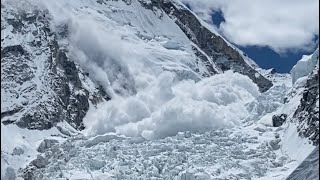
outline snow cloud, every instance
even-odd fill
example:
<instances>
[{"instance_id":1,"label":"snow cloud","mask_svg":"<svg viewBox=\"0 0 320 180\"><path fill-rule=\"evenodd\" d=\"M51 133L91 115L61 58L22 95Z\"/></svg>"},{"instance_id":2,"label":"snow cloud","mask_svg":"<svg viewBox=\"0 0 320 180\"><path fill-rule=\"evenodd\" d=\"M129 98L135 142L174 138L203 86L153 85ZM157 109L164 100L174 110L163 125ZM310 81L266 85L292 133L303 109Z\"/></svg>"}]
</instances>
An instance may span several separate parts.
<instances>
[{"instance_id":1,"label":"snow cloud","mask_svg":"<svg viewBox=\"0 0 320 180\"><path fill-rule=\"evenodd\" d=\"M267 46L279 53L284 53L291 50L312 50L317 45L314 41L315 35L319 35L319 1L317 0L262 0L226 0L222 1L218 0L181 0L190 6L192 10L207 22L211 22L211 16L214 12L221 11L225 20L217 28L220 33L233 43L243 46Z\"/></svg>"},{"instance_id":2,"label":"snow cloud","mask_svg":"<svg viewBox=\"0 0 320 180\"><path fill-rule=\"evenodd\" d=\"M66 45L69 51L70 59L76 62L88 73L90 78L104 87L108 94L112 96L119 94L123 96L128 96L135 93L135 84L130 71L125 61L130 61L130 49L129 44L122 41L122 37L121 30L116 30L115 23L108 18L101 18L101 15L97 12L84 12L84 14L76 14L69 10L73 10L82 6L84 4L78 3L61 1L57 0L58 1L41 1L47 9L48 9L54 20L52 27L56 32L67 31L62 33L68 33L67 39L59 39L60 42L68 42Z\"/></svg>"},{"instance_id":3,"label":"snow cloud","mask_svg":"<svg viewBox=\"0 0 320 180\"><path fill-rule=\"evenodd\" d=\"M111 100L97 105L97 108L91 107L83 121L86 128L83 132L88 135L97 135L112 132L129 136L142 136L148 139L162 138L174 135L182 131L199 132L212 129L232 127L238 125L249 114L245 105L255 99L259 94L258 88L249 77L229 71L212 77L203 79L197 78L191 78L194 73L191 68L195 57L191 55L174 40L162 36L151 40L146 40L136 37L141 35L142 30L138 33L131 26L125 26L99 13L86 8L81 8L82 4L78 2L70 5L71 1L64 3L53 3L55 4L47 4L49 11L52 15L58 32L60 25L67 25L69 34L66 45L69 51L68 55L89 73L90 78L101 83L112 95ZM72 13L72 8L76 7L75 12L81 11L81 13ZM184 42L184 39L177 38L178 42ZM65 8L66 12L60 10ZM154 21L160 20L157 17Z\"/></svg>"},{"instance_id":4,"label":"snow cloud","mask_svg":"<svg viewBox=\"0 0 320 180\"><path fill-rule=\"evenodd\" d=\"M250 102L259 95L258 88L248 77L229 71L200 81L196 83L192 80L188 80L178 81L174 73L168 72L164 72L154 79L155 84L149 86L142 91L140 91L134 96L127 98L116 97L104 104L100 104L97 109L91 109L84 120L84 123L87 128L86 130L89 135L103 134L109 132L113 132L130 136L142 136L148 139L161 138L175 135L179 132L185 131L198 132L218 128L223 128L232 127L240 124L242 119L249 115L245 105Z\"/></svg>"}]
</instances>

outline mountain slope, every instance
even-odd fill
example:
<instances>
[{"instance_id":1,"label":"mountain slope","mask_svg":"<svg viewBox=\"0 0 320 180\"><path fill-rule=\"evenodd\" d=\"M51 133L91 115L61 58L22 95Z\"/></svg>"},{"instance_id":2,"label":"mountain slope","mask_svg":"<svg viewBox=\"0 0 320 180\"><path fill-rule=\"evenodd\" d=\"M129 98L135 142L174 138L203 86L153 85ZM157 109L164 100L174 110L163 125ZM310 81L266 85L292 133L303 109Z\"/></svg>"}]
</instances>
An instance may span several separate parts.
<instances>
[{"instance_id":1,"label":"mountain slope","mask_svg":"<svg viewBox=\"0 0 320 180\"><path fill-rule=\"evenodd\" d=\"M319 147L318 147L312 151L308 157L287 177L287 180L298 180L302 179L313 180L319 179Z\"/></svg>"},{"instance_id":2,"label":"mountain slope","mask_svg":"<svg viewBox=\"0 0 320 180\"><path fill-rule=\"evenodd\" d=\"M318 141L318 104L313 100L319 97L319 86L315 83L318 77L317 69L308 77L310 71L297 74L292 88L289 75L269 74L259 68L239 50L229 43L177 0L148 1L144 0L68 0L46 1L30 0L22 1L8 0L1 2L1 76L1 165L2 179L80 179L106 178L113 179L210 179L218 178L237 179L263 179L267 178L284 179L315 147L308 142L309 137L316 145ZM287 114L288 119L280 128L272 126L272 116ZM265 73L269 80L258 72ZM289 150L295 146L295 153Z\"/></svg>"},{"instance_id":3,"label":"mountain slope","mask_svg":"<svg viewBox=\"0 0 320 180\"><path fill-rule=\"evenodd\" d=\"M114 94L124 96L135 94L138 85L134 76L151 73L152 76L158 76L162 70L176 72L178 79L192 79L196 81L229 69L246 75L254 81L262 92L271 87L271 83L247 64L238 50L233 47L218 35L206 28L200 20L180 3L173 1L153 1L148 3L140 1L66 1L39 3L31 1L24 1L27 10L23 10L19 7L18 2L3 2L2 31L2 85L3 97L2 116L4 123L15 123L21 127L26 127L32 129L48 129L61 120L67 121L75 128L80 129L84 128L82 120L89 109L89 103L96 104L100 101L109 100ZM137 72L133 67L143 68L144 72ZM20 71L24 72L20 75L11 75ZM13 87L16 83L24 87ZM114 42L113 46L108 45L110 41ZM91 22L92 28L87 27ZM69 12L64 9L73 9ZM13 77L16 82L12 83Z\"/></svg>"},{"instance_id":4,"label":"mountain slope","mask_svg":"<svg viewBox=\"0 0 320 180\"><path fill-rule=\"evenodd\" d=\"M59 47L55 33L50 30L49 22L46 17L46 12L39 10L35 10L31 12L23 12L19 13L15 10L7 8L2 8L2 21L1 74L1 121L6 124L14 123L23 128L36 129L49 129L62 120L66 121L79 129L83 128L82 120L89 108L89 96L91 102L95 104L103 99L101 91L98 85L94 85L89 79L85 77L84 73L73 61L69 59L65 48ZM91 88L86 88L90 83L92 84ZM88 84L83 84L88 80Z\"/></svg>"}]
</instances>

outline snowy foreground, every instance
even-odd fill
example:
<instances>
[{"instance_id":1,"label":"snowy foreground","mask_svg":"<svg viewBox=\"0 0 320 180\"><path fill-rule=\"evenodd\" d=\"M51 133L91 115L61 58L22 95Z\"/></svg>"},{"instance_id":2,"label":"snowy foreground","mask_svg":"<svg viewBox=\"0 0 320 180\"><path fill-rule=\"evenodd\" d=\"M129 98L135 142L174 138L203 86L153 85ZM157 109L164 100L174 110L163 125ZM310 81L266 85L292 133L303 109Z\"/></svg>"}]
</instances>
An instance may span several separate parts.
<instances>
[{"instance_id":1,"label":"snowy foreground","mask_svg":"<svg viewBox=\"0 0 320 180\"><path fill-rule=\"evenodd\" d=\"M135 137L131 138L110 133L89 137L73 130L65 124L58 125L66 135L72 133L71 137L62 134L55 128L48 131L35 131L31 133L27 130L23 130L13 125L2 126L2 143L7 145L2 148L4 153L14 151L11 155L2 154L2 160L12 163L3 167L10 167L3 174L15 176L10 170L25 166L30 162L41 169L24 169L25 174L29 171L36 175L37 179L93 179L97 180L104 179L175 179L179 180L196 179L285 179L314 148L297 135L295 128L288 123L278 128L272 126L271 117L274 112L280 110L281 101L289 89L286 85L290 85L289 78L278 77L283 82L256 98L260 101L255 100L247 105L252 108L251 115L238 126L234 128L221 128L201 133L181 132L174 136L160 139L148 140L142 137ZM47 143L43 144L38 147L43 138L52 139ZM10 143L10 135L15 136L15 142ZM17 150L13 150L17 146L23 149L22 154ZM42 153L37 153L36 148Z\"/></svg>"}]
</instances>

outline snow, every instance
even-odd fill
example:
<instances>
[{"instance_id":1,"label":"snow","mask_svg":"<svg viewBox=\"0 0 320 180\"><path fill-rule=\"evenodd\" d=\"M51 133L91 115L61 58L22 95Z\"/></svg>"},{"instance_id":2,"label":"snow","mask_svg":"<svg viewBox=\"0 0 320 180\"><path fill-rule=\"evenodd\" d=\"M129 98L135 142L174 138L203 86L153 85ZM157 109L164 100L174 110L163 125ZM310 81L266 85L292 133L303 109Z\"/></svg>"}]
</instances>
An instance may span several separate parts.
<instances>
[{"instance_id":1,"label":"snow","mask_svg":"<svg viewBox=\"0 0 320 180\"><path fill-rule=\"evenodd\" d=\"M311 144L305 139L299 136L298 135L296 128L296 126L294 123L290 124L287 123L285 129L286 129L284 133L283 140L282 149L285 153L289 155L289 157L296 160L300 163L301 162L312 152L315 147Z\"/></svg>"},{"instance_id":2,"label":"snow","mask_svg":"<svg viewBox=\"0 0 320 180\"><path fill-rule=\"evenodd\" d=\"M105 1L102 5L93 0L70 1L60 0L57 1L40 1L42 5L48 8L53 18L52 28L57 31L66 24L71 35L66 39L59 40L69 51L68 56L73 57L78 65L90 74L88 78L79 73L83 85L89 92L94 91L96 82L100 83L113 98L109 101L103 101L95 107L92 103L84 120L85 130L78 132L65 122L59 124L54 128L42 131L21 129L13 125L1 126L1 153L2 175L17 176L19 168L23 168L39 155L36 149L42 140L49 138L59 140L58 150L51 148L41 155L49 159L49 164L44 168L34 170L48 179L174 179L271 179L280 180L285 179L314 148L307 140L299 137L294 123L288 121L280 128L272 127L272 115L286 113L291 117L299 103L307 75L303 68L312 66L315 54L308 60L301 60L292 72L295 80L293 86L288 74L271 74L266 70L260 70L254 76L267 75L274 85L268 92L260 93L257 86L246 76L229 71L203 79L195 70L195 56L191 48L193 45L175 23L165 14L160 18L162 12L143 9L137 0L132 0L132 5L126 5L124 1ZM32 34L27 38L11 33L13 27L7 26L0 34L8 36L2 43L9 45L32 41ZM24 102L27 98L11 101L9 97L4 95L6 108ZM38 79L42 77L40 70L44 69L42 64L38 62L36 75ZM243 55L246 62L253 67L259 69L251 59ZM206 72L205 66L199 65L200 72ZM21 148L25 151L21 155L18 149L12 154L15 148ZM85 91L79 90L75 93L82 96ZM37 56L39 62L46 56ZM176 1L177 8L182 3ZM39 101L31 97L29 101ZM45 85L39 80L40 87ZM285 104L285 97L290 99ZM209 26L200 20L205 27Z\"/></svg>"},{"instance_id":3,"label":"snow","mask_svg":"<svg viewBox=\"0 0 320 180\"><path fill-rule=\"evenodd\" d=\"M100 105L97 109L88 113L83 122L87 128L86 132L90 135L97 134L103 134L109 132L114 132L130 136L143 136L148 139L161 138L175 135L180 131L184 131L199 132L210 129L230 127L240 124L241 120L248 115L245 105L259 95L258 88L248 77L230 71L211 77L198 82L188 80L177 82L174 73L164 72L157 78L158 82L147 88L128 98L123 98L119 97Z\"/></svg>"},{"instance_id":4,"label":"snow","mask_svg":"<svg viewBox=\"0 0 320 180\"><path fill-rule=\"evenodd\" d=\"M308 157L304 160L292 174L289 175L287 179L298 180L302 179L315 180L319 179L319 147L316 148L316 149L312 151Z\"/></svg>"},{"instance_id":5,"label":"snow","mask_svg":"<svg viewBox=\"0 0 320 180\"><path fill-rule=\"evenodd\" d=\"M255 98L259 93L255 84L247 77L229 72L206 79L201 80L198 74L194 72L196 66L195 59L190 41L173 21L165 13L160 19L152 11L142 8L139 2L134 0L130 6L121 1L117 2L110 1L103 6L93 1L66 1L60 0L59 3L45 3L53 16L53 22L56 27L67 24L71 35L69 41L70 56L83 68L88 72L93 80L102 84L107 91L111 93L112 100L98 105L97 109L91 108L84 120L86 128L85 133L89 135L94 135L112 132L129 136L143 136L148 139L161 138L174 135L180 131L188 130L192 132L197 132L212 128L239 126L242 119L248 115L244 105ZM68 12L63 11L66 7L71 8Z\"/></svg>"},{"instance_id":6,"label":"snow","mask_svg":"<svg viewBox=\"0 0 320 180\"><path fill-rule=\"evenodd\" d=\"M178 43L173 41L165 41L167 42L163 43L163 47L164 47L168 49L176 49L176 50L180 48L182 46Z\"/></svg>"},{"instance_id":7,"label":"snow","mask_svg":"<svg viewBox=\"0 0 320 180\"><path fill-rule=\"evenodd\" d=\"M317 64L319 63L319 48L317 48L315 52L313 54L309 55L303 55L302 59L298 61L296 65L292 68L290 72L292 76L292 80L294 84L299 78L306 76L312 72L316 65Z\"/></svg>"},{"instance_id":8,"label":"snow","mask_svg":"<svg viewBox=\"0 0 320 180\"><path fill-rule=\"evenodd\" d=\"M49 138L58 140L62 141L63 137L56 127L49 130L38 131L40 130L33 130L31 131L27 129L22 129L14 125L6 125L6 126L1 123L1 179L3 179L8 170L9 172L13 170L12 175L16 173L19 168L23 168L31 162L35 158L38 153L36 149L37 149L42 140ZM21 154L13 154L15 148L19 148L23 150Z\"/></svg>"},{"instance_id":9,"label":"snow","mask_svg":"<svg viewBox=\"0 0 320 180\"><path fill-rule=\"evenodd\" d=\"M207 179L213 179L217 178L226 179L234 179L238 178L243 179L257 179L264 176L266 172L270 169L274 171L284 171L285 167L279 166L275 166L276 162L285 164L290 160L285 156L277 156L270 148L267 142L275 138L267 134L263 139L259 139L257 134L251 133L253 127L241 128L219 129L197 134L179 133L175 136L151 141L145 140L136 141L131 138L118 137L113 134L107 134L89 139L74 137L60 145L61 155L52 159L46 168L37 171L50 179L54 179L60 176L71 179L75 179L81 175L90 179L90 175L103 177L107 172L109 179L154 179L158 178L171 179L177 179L203 177ZM61 167L59 172L50 170L51 167ZM59 159L66 159L66 156L68 160L64 162ZM88 144L89 142L90 146L81 146Z\"/></svg>"}]
</instances>

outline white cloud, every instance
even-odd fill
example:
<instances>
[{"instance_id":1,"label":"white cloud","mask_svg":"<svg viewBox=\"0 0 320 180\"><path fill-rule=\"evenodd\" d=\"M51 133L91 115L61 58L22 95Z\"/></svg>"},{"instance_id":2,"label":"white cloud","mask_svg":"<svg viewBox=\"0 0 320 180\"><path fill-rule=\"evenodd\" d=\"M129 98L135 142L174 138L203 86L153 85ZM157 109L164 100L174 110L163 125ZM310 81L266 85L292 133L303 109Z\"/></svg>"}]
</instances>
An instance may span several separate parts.
<instances>
[{"instance_id":1,"label":"white cloud","mask_svg":"<svg viewBox=\"0 0 320 180\"><path fill-rule=\"evenodd\" d=\"M221 23L219 29L220 33L233 43L243 46L255 45L258 46L268 46L279 53L297 49L312 50L316 44L313 40L314 36L319 34L319 1L317 0L262 0L204 0L181 0L185 3L189 4L193 11L206 21L211 21L210 16L214 11L221 10L225 19L225 22Z\"/></svg>"}]
</instances>

